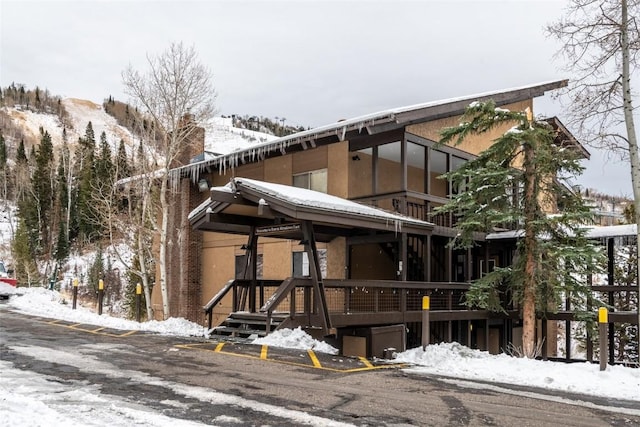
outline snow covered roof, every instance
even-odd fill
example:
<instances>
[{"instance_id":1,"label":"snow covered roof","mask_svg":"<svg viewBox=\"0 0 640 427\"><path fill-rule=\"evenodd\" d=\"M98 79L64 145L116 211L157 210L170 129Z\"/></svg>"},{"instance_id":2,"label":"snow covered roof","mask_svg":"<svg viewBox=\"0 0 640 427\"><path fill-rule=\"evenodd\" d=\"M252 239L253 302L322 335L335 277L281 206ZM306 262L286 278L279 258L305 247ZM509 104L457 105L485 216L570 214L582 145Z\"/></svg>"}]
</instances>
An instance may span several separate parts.
<instances>
[{"instance_id":1,"label":"snow covered roof","mask_svg":"<svg viewBox=\"0 0 640 427\"><path fill-rule=\"evenodd\" d=\"M596 239L612 237L637 236L637 228L636 224L625 224L627 225L607 226L598 226L590 227L589 231L586 233L586 237L590 239ZM489 240L496 240L520 238L524 236L523 230L513 230L511 231L500 232L487 234L486 239Z\"/></svg>"},{"instance_id":2,"label":"snow covered roof","mask_svg":"<svg viewBox=\"0 0 640 427\"><path fill-rule=\"evenodd\" d=\"M368 135L400 128L404 126L461 114L470 102L492 100L499 106L525 100L544 95L545 92L567 86L568 80L559 80L530 85L429 102L386 110L340 121L283 137L211 159L177 168L172 171L174 176L189 176L195 183L199 178L200 173L217 169L222 173L227 169L234 168L242 164L256 162L275 155L283 155L288 153L346 140L355 136Z\"/></svg>"},{"instance_id":3,"label":"snow covered roof","mask_svg":"<svg viewBox=\"0 0 640 427\"><path fill-rule=\"evenodd\" d=\"M330 238L340 235L350 234L352 229L367 229L384 230L397 232L404 231L417 234L429 234L434 227L432 223L401 215L324 193L306 189L245 178L233 178L227 186L211 188L211 198L193 210L188 217L190 221L196 228L223 231L224 226L214 226L210 224L217 214L225 214L223 219L229 221L231 215L252 216L252 225L265 225L272 224L275 217L291 220L310 220L316 224L323 224L332 229L325 229ZM243 232L236 227L247 222L244 220L227 230L231 232ZM260 214L258 210L268 210L271 214ZM246 211L247 204L255 209L251 212ZM239 204L243 209L237 208ZM330 236L332 232L337 233Z\"/></svg>"}]
</instances>

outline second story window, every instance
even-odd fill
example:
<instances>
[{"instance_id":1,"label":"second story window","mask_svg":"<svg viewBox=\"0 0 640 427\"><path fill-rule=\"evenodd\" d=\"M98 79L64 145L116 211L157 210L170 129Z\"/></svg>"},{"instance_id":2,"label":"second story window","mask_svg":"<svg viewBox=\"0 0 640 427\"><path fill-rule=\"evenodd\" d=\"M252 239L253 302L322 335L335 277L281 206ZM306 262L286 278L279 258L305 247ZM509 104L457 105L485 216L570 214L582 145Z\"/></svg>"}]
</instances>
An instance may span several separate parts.
<instances>
[{"instance_id":1,"label":"second story window","mask_svg":"<svg viewBox=\"0 0 640 427\"><path fill-rule=\"evenodd\" d=\"M293 186L317 191L327 193L327 169L321 169L293 175Z\"/></svg>"}]
</instances>

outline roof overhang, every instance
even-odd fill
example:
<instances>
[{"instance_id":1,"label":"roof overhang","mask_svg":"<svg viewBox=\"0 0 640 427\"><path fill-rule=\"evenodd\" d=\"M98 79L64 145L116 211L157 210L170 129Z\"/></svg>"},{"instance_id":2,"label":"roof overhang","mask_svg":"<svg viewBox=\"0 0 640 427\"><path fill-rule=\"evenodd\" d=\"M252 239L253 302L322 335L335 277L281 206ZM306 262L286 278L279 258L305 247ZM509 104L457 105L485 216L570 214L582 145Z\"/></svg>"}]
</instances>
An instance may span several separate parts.
<instances>
[{"instance_id":1,"label":"roof overhang","mask_svg":"<svg viewBox=\"0 0 640 427\"><path fill-rule=\"evenodd\" d=\"M295 226L303 221L311 221L318 241L329 241L338 236L347 237L380 233L404 233L420 235L431 235L434 225L427 222L393 213L323 193L289 186L242 178L233 178L229 184L223 187L211 187L211 198L191 212L189 219L193 228L205 231L212 231L235 234L250 234L253 227L267 236L289 239L299 239L303 236L300 228Z\"/></svg>"},{"instance_id":2,"label":"roof overhang","mask_svg":"<svg viewBox=\"0 0 640 427\"><path fill-rule=\"evenodd\" d=\"M551 126L556 134L555 139L555 143L559 146L568 148L577 152L580 157L588 160L590 157L590 153L573 135L557 117L552 117L545 120Z\"/></svg>"},{"instance_id":3,"label":"roof overhang","mask_svg":"<svg viewBox=\"0 0 640 427\"><path fill-rule=\"evenodd\" d=\"M265 159L360 137L373 135L398 129L412 124L421 123L462 114L470 102L493 100L497 106L501 106L531 99L544 95L546 92L567 86L569 80L559 80L525 86L464 96L391 109L341 121L290 135L242 150L177 168L171 171L172 178L189 177L196 183L201 173L217 170L221 172L227 169L232 169L241 165L261 161Z\"/></svg>"}]
</instances>

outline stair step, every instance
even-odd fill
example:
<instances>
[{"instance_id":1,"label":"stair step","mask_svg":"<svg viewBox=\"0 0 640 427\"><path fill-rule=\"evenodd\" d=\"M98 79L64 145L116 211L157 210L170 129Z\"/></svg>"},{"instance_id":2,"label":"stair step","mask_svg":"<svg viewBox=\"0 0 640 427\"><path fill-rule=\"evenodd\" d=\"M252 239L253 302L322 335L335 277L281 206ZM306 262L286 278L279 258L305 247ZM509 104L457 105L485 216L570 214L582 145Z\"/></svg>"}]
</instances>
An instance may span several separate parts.
<instances>
[{"instance_id":1,"label":"stair step","mask_svg":"<svg viewBox=\"0 0 640 427\"><path fill-rule=\"evenodd\" d=\"M245 319L249 320L254 319L261 319L263 320L267 318L266 313L260 312L255 313L247 312L232 312L229 317L236 319ZM272 321L278 321L282 322L288 317L288 313L272 313Z\"/></svg>"},{"instance_id":2,"label":"stair step","mask_svg":"<svg viewBox=\"0 0 640 427\"><path fill-rule=\"evenodd\" d=\"M229 326L222 325L217 327L213 328L212 333L217 335L236 336L245 338L252 335L256 335L260 337L263 337L267 335L266 330L246 329Z\"/></svg>"}]
</instances>

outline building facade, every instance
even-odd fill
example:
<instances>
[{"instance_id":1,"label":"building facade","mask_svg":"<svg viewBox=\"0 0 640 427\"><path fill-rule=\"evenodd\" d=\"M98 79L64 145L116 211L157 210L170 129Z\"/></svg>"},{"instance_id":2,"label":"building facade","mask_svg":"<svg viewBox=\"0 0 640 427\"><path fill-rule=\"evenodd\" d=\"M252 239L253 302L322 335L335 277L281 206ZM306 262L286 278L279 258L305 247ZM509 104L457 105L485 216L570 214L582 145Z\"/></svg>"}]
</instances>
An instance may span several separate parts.
<instances>
[{"instance_id":1,"label":"building facade","mask_svg":"<svg viewBox=\"0 0 640 427\"><path fill-rule=\"evenodd\" d=\"M181 316L202 324L207 320L203 309L233 278L281 282L289 278L311 277L318 268L316 281L329 287L320 288L327 307L331 332L339 337L362 334L362 328L402 324L410 332L409 345L420 338L417 299L428 294L442 309L432 327L431 340L456 341L495 352L518 340L518 319L477 311L471 312L461 303L466 285L492 267L509 264L509 251L480 237L478 248L454 251L446 245L455 234L455 217L434 214L434 209L444 204L457 189L440 177L489 147L493 140L509 128L497 128L483 135L470 137L457 147L438 145L441 129L457 125L468 103L492 99L499 107L517 111L534 110L533 99L567 84L566 80L540 84L395 109L339 122L291 135L241 151L173 169L172 174L176 190L171 214L172 230L168 280L172 316ZM253 200L249 183L254 182L309 189L408 217L427 224L412 231L390 228L385 230L367 221L349 227L339 223L352 220L339 214L327 220L319 206L300 206L291 200L273 199L271 217L259 214L269 193L268 185L257 188L265 197ZM212 325L220 324L238 307L238 295L230 293L209 307ZM298 232L267 234L263 225L302 224ZM221 189L234 178L247 183L230 199ZM559 141L579 145L555 118ZM263 304L278 293L276 286L249 310L258 312ZM285 313L297 297L294 292L281 297ZM160 307L159 292L153 292L154 306ZM302 286L298 307L305 305ZM303 232L310 217L317 221ZM366 284L373 284L371 302ZM315 326L309 314L307 328ZM315 212L304 217L305 207ZM309 247L309 235L314 241L313 249ZM356 309L356 302L368 301ZM389 309L380 301L389 301ZM312 313L317 303L310 303ZM296 288L288 282L289 290Z\"/></svg>"}]
</instances>

